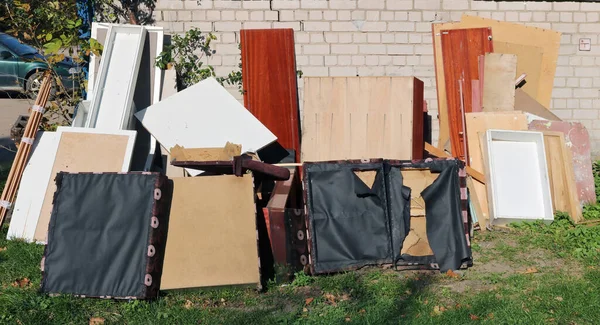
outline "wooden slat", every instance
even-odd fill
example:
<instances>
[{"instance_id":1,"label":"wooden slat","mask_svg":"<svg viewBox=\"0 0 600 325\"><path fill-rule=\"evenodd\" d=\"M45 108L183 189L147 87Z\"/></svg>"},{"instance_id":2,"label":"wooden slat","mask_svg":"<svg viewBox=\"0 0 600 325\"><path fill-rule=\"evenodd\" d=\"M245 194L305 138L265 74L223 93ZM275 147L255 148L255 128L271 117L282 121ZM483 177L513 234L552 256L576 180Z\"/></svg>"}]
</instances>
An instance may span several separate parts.
<instances>
[{"instance_id":1,"label":"wooden slat","mask_svg":"<svg viewBox=\"0 0 600 325\"><path fill-rule=\"evenodd\" d=\"M482 110L482 100L480 84L480 80L473 80L471 81L472 87L472 111L475 112L481 112Z\"/></svg>"},{"instance_id":2,"label":"wooden slat","mask_svg":"<svg viewBox=\"0 0 600 325\"><path fill-rule=\"evenodd\" d=\"M526 74L526 82L523 86L522 89L533 98L537 98L542 69L543 48L528 45L509 43L511 42L501 42L494 40L494 53L513 54L517 56L517 61L516 76L519 76L524 73Z\"/></svg>"},{"instance_id":3,"label":"wooden slat","mask_svg":"<svg viewBox=\"0 0 600 325\"><path fill-rule=\"evenodd\" d=\"M485 216L481 207L481 201L477 194L477 192L475 189L475 185L471 177L467 177L467 187L469 191L471 204L472 204L476 215L478 219L478 223L480 224L480 229L485 232L486 228L485 225L488 224L489 219Z\"/></svg>"},{"instance_id":4,"label":"wooden slat","mask_svg":"<svg viewBox=\"0 0 600 325\"><path fill-rule=\"evenodd\" d=\"M278 138L278 142L285 148L294 149L296 153L296 161L300 161L300 142L298 96L295 57L294 34L292 29L266 29L262 30L240 30L241 44L244 96L245 107L255 116Z\"/></svg>"},{"instance_id":5,"label":"wooden slat","mask_svg":"<svg viewBox=\"0 0 600 325\"><path fill-rule=\"evenodd\" d=\"M577 192L571 152L566 146L564 134L560 132L550 131L543 131L545 148L553 205L555 211L561 211L569 213L574 222L578 223L583 220L581 207L577 196Z\"/></svg>"},{"instance_id":6,"label":"wooden slat","mask_svg":"<svg viewBox=\"0 0 600 325\"><path fill-rule=\"evenodd\" d=\"M465 145L466 139L463 133L464 127L461 109L464 105L464 113L472 112L471 98L472 98L471 80L479 79L479 73L478 56L483 55L489 52L493 52L491 28L475 28L473 29L441 30L441 36L446 92L448 107L447 107L450 130L450 137L453 156L463 159L467 156L468 152L465 151ZM460 90L462 82L462 95Z\"/></svg>"},{"instance_id":7,"label":"wooden slat","mask_svg":"<svg viewBox=\"0 0 600 325\"><path fill-rule=\"evenodd\" d=\"M489 53L485 55L484 72L485 78L483 92L483 103L482 110L486 112L503 111L510 111L514 110L515 92L515 80L517 64L517 56L512 54Z\"/></svg>"},{"instance_id":8,"label":"wooden slat","mask_svg":"<svg viewBox=\"0 0 600 325\"><path fill-rule=\"evenodd\" d=\"M470 166L476 170L485 170L484 166L483 157L480 145L479 133L483 133L489 129L514 130L527 130L527 118L522 112L512 111L514 112L476 113L467 113L465 117L466 121L470 159ZM480 203L484 220L489 220L489 211L486 188L484 184L474 183ZM487 226L487 224L482 224L482 228Z\"/></svg>"},{"instance_id":9,"label":"wooden slat","mask_svg":"<svg viewBox=\"0 0 600 325\"><path fill-rule=\"evenodd\" d=\"M425 143L424 149L432 155L439 158L450 157L452 156L441 149L435 147L428 143ZM485 178L484 174L480 172L469 166L466 166L466 172L472 177L479 181L480 183L485 184Z\"/></svg>"},{"instance_id":10,"label":"wooden slat","mask_svg":"<svg viewBox=\"0 0 600 325\"><path fill-rule=\"evenodd\" d=\"M503 42L529 46L538 47L542 49L543 54L541 62L541 70L540 79L536 100L546 107L550 107L550 103L552 96L552 91L554 79L559 52L561 33L551 30L511 23L504 22L475 16L463 15L461 19L462 26L473 28L491 27L493 32L494 42ZM520 55L518 60L524 60Z\"/></svg>"},{"instance_id":11,"label":"wooden slat","mask_svg":"<svg viewBox=\"0 0 600 325\"><path fill-rule=\"evenodd\" d=\"M328 160L384 158L395 159L421 159L423 155L423 83L418 79L411 77L305 77L302 146L302 161L324 161Z\"/></svg>"}]
</instances>

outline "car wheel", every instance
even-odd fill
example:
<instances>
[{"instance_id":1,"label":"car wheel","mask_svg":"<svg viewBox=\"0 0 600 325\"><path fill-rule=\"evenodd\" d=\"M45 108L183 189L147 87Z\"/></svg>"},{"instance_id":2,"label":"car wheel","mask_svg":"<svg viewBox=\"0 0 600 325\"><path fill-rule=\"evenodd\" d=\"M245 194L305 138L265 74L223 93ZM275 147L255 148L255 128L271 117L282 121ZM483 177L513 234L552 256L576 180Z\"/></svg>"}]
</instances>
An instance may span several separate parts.
<instances>
[{"instance_id":1,"label":"car wheel","mask_svg":"<svg viewBox=\"0 0 600 325\"><path fill-rule=\"evenodd\" d=\"M36 99L40 90L44 74L45 71L37 71L32 74L27 78L25 88L26 95L32 99ZM54 98L56 93L56 86L55 82L53 82L50 93L50 100Z\"/></svg>"}]
</instances>

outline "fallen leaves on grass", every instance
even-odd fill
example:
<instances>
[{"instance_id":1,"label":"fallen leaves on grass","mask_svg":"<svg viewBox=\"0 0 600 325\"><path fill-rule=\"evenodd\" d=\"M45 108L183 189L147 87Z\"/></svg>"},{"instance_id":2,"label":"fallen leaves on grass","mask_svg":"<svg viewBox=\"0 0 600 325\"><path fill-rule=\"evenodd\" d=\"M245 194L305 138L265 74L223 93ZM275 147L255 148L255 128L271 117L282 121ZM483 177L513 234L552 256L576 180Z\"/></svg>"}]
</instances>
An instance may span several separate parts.
<instances>
[{"instance_id":1,"label":"fallen leaves on grass","mask_svg":"<svg viewBox=\"0 0 600 325\"><path fill-rule=\"evenodd\" d=\"M189 309L193 306L193 305L192 301L188 300L186 300L184 306L184 308Z\"/></svg>"},{"instance_id":2,"label":"fallen leaves on grass","mask_svg":"<svg viewBox=\"0 0 600 325\"><path fill-rule=\"evenodd\" d=\"M323 296L331 305L336 306L337 304L335 300L335 296L334 295L329 293L325 293Z\"/></svg>"},{"instance_id":3,"label":"fallen leaves on grass","mask_svg":"<svg viewBox=\"0 0 600 325\"><path fill-rule=\"evenodd\" d=\"M436 306L438 305L434 306L433 310L433 314L438 315L439 315L443 312L447 310L448 309L443 306Z\"/></svg>"},{"instance_id":4,"label":"fallen leaves on grass","mask_svg":"<svg viewBox=\"0 0 600 325\"><path fill-rule=\"evenodd\" d=\"M105 323L105 319L100 317L91 317L89 321L89 325L101 325Z\"/></svg>"},{"instance_id":5,"label":"fallen leaves on grass","mask_svg":"<svg viewBox=\"0 0 600 325\"><path fill-rule=\"evenodd\" d=\"M453 278L457 278L460 276L452 270L451 269L447 271L446 275L449 277Z\"/></svg>"},{"instance_id":6,"label":"fallen leaves on grass","mask_svg":"<svg viewBox=\"0 0 600 325\"><path fill-rule=\"evenodd\" d=\"M309 305L314 299L315 298L306 298L305 301L305 305Z\"/></svg>"},{"instance_id":7,"label":"fallen leaves on grass","mask_svg":"<svg viewBox=\"0 0 600 325\"><path fill-rule=\"evenodd\" d=\"M0 252L4 251L8 248L5 247L0 247Z\"/></svg>"},{"instance_id":8,"label":"fallen leaves on grass","mask_svg":"<svg viewBox=\"0 0 600 325\"><path fill-rule=\"evenodd\" d=\"M351 322L351 318L349 317L345 317L345 321L347 322Z\"/></svg>"},{"instance_id":9,"label":"fallen leaves on grass","mask_svg":"<svg viewBox=\"0 0 600 325\"><path fill-rule=\"evenodd\" d=\"M555 297L556 300L560 302L564 301L563 300L563 298L559 296Z\"/></svg>"},{"instance_id":10,"label":"fallen leaves on grass","mask_svg":"<svg viewBox=\"0 0 600 325\"><path fill-rule=\"evenodd\" d=\"M365 309L362 309L358 312L362 314L366 313L366 310Z\"/></svg>"},{"instance_id":11,"label":"fallen leaves on grass","mask_svg":"<svg viewBox=\"0 0 600 325\"><path fill-rule=\"evenodd\" d=\"M15 280L12 284L13 287L17 287L22 288L29 286L31 283L29 279L27 278L22 278L24 279L19 279Z\"/></svg>"},{"instance_id":12,"label":"fallen leaves on grass","mask_svg":"<svg viewBox=\"0 0 600 325\"><path fill-rule=\"evenodd\" d=\"M470 319L473 320L479 320L479 317L473 314L470 314Z\"/></svg>"},{"instance_id":13,"label":"fallen leaves on grass","mask_svg":"<svg viewBox=\"0 0 600 325\"><path fill-rule=\"evenodd\" d=\"M530 267L532 268L528 268L523 272L521 273L525 274L531 274L540 272L534 267Z\"/></svg>"}]
</instances>

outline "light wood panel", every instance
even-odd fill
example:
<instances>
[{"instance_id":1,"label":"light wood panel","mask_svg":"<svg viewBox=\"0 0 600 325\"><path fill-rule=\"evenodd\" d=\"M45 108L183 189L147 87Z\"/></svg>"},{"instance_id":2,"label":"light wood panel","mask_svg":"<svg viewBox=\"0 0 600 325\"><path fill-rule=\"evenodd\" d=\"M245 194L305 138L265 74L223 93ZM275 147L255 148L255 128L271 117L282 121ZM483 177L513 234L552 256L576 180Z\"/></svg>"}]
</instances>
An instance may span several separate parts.
<instances>
[{"instance_id":1,"label":"light wood panel","mask_svg":"<svg viewBox=\"0 0 600 325\"><path fill-rule=\"evenodd\" d=\"M537 94L535 98L545 107L549 107L552 95L552 91L556 68L559 52L561 33L551 30L500 21L473 16L463 15L461 19L462 26L474 28L481 27L491 27L494 40L494 42L503 42L538 47L542 49L543 54L541 62L541 67L540 80Z\"/></svg>"},{"instance_id":2,"label":"light wood panel","mask_svg":"<svg viewBox=\"0 0 600 325\"><path fill-rule=\"evenodd\" d=\"M49 181L48 181L42 206L35 233L34 239L39 242L46 242L48 226L53 206L53 197L56 190L55 177L57 173L62 171L69 172L128 172L136 131L115 131L119 134L101 133L95 129L80 130L76 132L64 131L60 127L58 132L62 132L60 138Z\"/></svg>"},{"instance_id":3,"label":"light wood panel","mask_svg":"<svg viewBox=\"0 0 600 325\"><path fill-rule=\"evenodd\" d=\"M552 131L543 131L546 157L547 162L553 205L555 211L561 211L569 213L574 222L578 223L583 220L581 207L578 198L572 159L572 155L566 144L564 134L560 132Z\"/></svg>"},{"instance_id":4,"label":"light wood panel","mask_svg":"<svg viewBox=\"0 0 600 325\"><path fill-rule=\"evenodd\" d=\"M512 130L527 130L527 117L521 112L514 111L512 112L498 112L488 113L484 112L478 113L467 113L465 117L468 137L468 144L470 156L470 166L476 170L483 171L485 169L482 152L480 144L479 134L483 133L489 129ZM475 182L474 187L480 203L483 216L479 219L483 229L488 225L489 217L489 210L487 196L486 185ZM486 173L486 179L489 177Z\"/></svg>"},{"instance_id":5,"label":"light wood panel","mask_svg":"<svg viewBox=\"0 0 600 325\"><path fill-rule=\"evenodd\" d=\"M502 42L494 40L494 53L513 54L517 56L517 65L515 78L526 72L526 82L522 87L522 89L533 98L537 98L541 75L542 67L543 49L539 47L535 46L526 45L507 42Z\"/></svg>"},{"instance_id":6,"label":"light wood panel","mask_svg":"<svg viewBox=\"0 0 600 325\"><path fill-rule=\"evenodd\" d=\"M483 103L482 110L486 112L503 111L510 111L514 110L515 94L515 79L517 64L517 59L516 55L512 54L486 53L485 57L484 66L484 74Z\"/></svg>"},{"instance_id":7,"label":"light wood panel","mask_svg":"<svg viewBox=\"0 0 600 325\"><path fill-rule=\"evenodd\" d=\"M555 121L559 121L562 120L545 107L543 106L534 99L531 96L521 89L516 89L515 94L515 110L521 111L532 114L545 119Z\"/></svg>"},{"instance_id":8,"label":"light wood panel","mask_svg":"<svg viewBox=\"0 0 600 325\"><path fill-rule=\"evenodd\" d=\"M256 217L254 201L253 178L249 173L241 177L226 175L216 176L173 178L174 188L170 215L169 226L161 285L161 290L230 285L260 284L259 261L256 232Z\"/></svg>"},{"instance_id":9,"label":"light wood panel","mask_svg":"<svg viewBox=\"0 0 600 325\"><path fill-rule=\"evenodd\" d=\"M381 158L398 159L420 159L423 155L423 82L413 77L305 77L302 137L302 161L316 161Z\"/></svg>"}]
</instances>

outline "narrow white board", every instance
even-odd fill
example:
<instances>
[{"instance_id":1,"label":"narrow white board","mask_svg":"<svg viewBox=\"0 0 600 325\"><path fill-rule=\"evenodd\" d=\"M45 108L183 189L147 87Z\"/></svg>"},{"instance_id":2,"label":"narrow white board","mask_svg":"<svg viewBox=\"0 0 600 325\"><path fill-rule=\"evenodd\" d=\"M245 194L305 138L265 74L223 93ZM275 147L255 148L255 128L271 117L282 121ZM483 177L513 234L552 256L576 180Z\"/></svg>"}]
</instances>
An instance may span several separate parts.
<instances>
[{"instance_id":1,"label":"narrow white board","mask_svg":"<svg viewBox=\"0 0 600 325\"><path fill-rule=\"evenodd\" d=\"M33 241L35 231L42 206L46 189L46 185L50 180L53 163L57 150L60 137L60 133L54 132L43 132L39 131L33 146L31 156L25 168L14 207L8 232L7 239L23 239L29 242Z\"/></svg>"},{"instance_id":2,"label":"narrow white board","mask_svg":"<svg viewBox=\"0 0 600 325\"><path fill-rule=\"evenodd\" d=\"M115 25L109 27L108 34L94 90L85 127L95 127L112 130L130 129L132 122L132 106L134 93L146 36L146 29L141 26L129 26Z\"/></svg>"},{"instance_id":3,"label":"narrow white board","mask_svg":"<svg viewBox=\"0 0 600 325\"><path fill-rule=\"evenodd\" d=\"M485 149L487 168L489 179L487 186L492 224L507 224L513 222L535 220L550 222L554 220L549 179L546 161L543 133L526 131L488 130L485 135Z\"/></svg>"},{"instance_id":4,"label":"narrow white board","mask_svg":"<svg viewBox=\"0 0 600 325\"><path fill-rule=\"evenodd\" d=\"M158 141L165 148L169 149L177 145L187 148L212 148L223 147L228 141L232 143L241 144L243 153L249 151L255 152L276 140L276 136L245 108L223 87L213 78L208 78L184 90L173 95L150 107L135 114L144 126ZM193 174L197 174L189 170Z\"/></svg>"}]
</instances>

